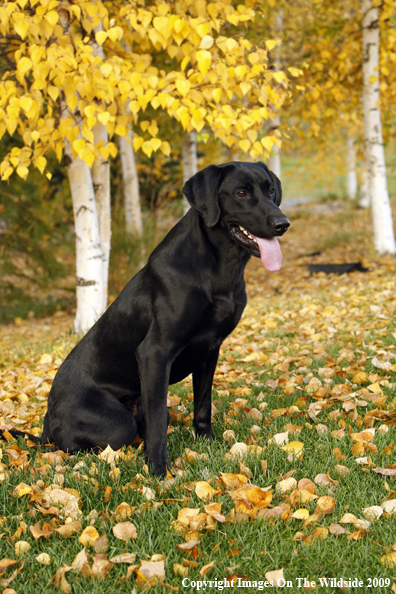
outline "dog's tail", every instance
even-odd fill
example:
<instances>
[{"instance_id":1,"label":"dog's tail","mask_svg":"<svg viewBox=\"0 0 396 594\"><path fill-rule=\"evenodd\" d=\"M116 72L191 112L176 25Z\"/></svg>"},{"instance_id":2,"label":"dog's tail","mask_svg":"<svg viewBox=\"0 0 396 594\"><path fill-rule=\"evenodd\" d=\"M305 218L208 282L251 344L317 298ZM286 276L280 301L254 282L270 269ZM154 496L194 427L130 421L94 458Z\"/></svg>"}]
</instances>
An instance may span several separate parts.
<instances>
[{"instance_id":1,"label":"dog's tail","mask_svg":"<svg viewBox=\"0 0 396 594\"><path fill-rule=\"evenodd\" d=\"M48 417L47 413L44 418L43 432L41 436L36 436L26 431L22 431L14 429L6 430L0 430L0 440L4 440L9 441L10 437L17 438L21 437L25 439L26 437L32 442L37 445L42 445L54 443L53 442L52 436L49 428Z\"/></svg>"},{"instance_id":2,"label":"dog's tail","mask_svg":"<svg viewBox=\"0 0 396 594\"><path fill-rule=\"evenodd\" d=\"M3 440L9 441L10 437L17 438L21 437L23 438L27 438L34 443L38 445L42 445L44 443L41 436L39 437L24 431L15 430L14 428L9 430L2 430L0 435L0 439Z\"/></svg>"}]
</instances>

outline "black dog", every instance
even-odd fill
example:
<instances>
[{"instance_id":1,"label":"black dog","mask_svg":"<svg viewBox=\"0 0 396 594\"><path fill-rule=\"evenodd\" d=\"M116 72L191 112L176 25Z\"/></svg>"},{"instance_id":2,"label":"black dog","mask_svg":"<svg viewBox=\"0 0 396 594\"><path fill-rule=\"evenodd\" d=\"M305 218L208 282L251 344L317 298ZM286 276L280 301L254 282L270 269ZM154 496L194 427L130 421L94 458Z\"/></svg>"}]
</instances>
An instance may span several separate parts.
<instances>
[{"instance_id":1,"label":"black dog","mask_svg":"<svg viewBox=\"0 0 396 594\"><path fill-rule=\"evenodd\" d=\"M290 224L279 208L281 197L281 181L262 163L231 162L218 166L212 165L194 175L183 187L183 192L192 207L152 253L147 264L128 284L108 309L71 352L58 370L49 395L42 437L35 440L41 443L54 442L57 448L70 452L100 448L104 449L108 444L114 449L131 444L138 433L144 440L146 457L155 475L164 476L168 465L167 440L168 413L166 404L168 385L179 382L192 372L194 396L194 426L197 433L212 439L211 416L211 387L221 344L239 322L247 301L244 279L244 269L251 255L260 257L267 270L278 270L282 263L282 256L276 236L282 236ZM25 435L14 430L14 435Z\"/></svg>"}]
</instances>

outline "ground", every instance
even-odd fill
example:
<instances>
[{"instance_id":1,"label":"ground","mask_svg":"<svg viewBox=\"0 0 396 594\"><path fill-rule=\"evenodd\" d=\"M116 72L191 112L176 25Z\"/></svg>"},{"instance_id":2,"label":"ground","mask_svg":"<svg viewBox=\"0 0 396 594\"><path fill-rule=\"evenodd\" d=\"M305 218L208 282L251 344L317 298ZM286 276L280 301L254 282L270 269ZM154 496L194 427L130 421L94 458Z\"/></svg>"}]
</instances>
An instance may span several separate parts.
<instances>
[{"instance_id":1,"label":"ground","mask_svg":"<svg viewBox=\"0 0 396 594\"><path fill-rule=\"evenodd\" d=\"M239 326L223 345L213 387L213 424L216 441L210 446L192 433L192 388L189 379L169 389L168 402L171 420L168 439L172 473L164 483L151 478L139 447L100 455L69 456L11 440L3 443L0 471L1 506L0 570L4 592L80 592L139 591L154 584L156 593L197 588L192 583L207 579L207 590L217 590L224 579L249 586L245 591L256 591L284 576L289 591L352 592L395 592L393 567L396 562L395 523L396 365L396 260L389 256L379 257L372 251L370 214L344 202L305 204L290 210L291 228L281 240L284 264L280 273L266 273L258 259L251 259L246 274L249 303ZM16 427L39 433L53 376L77 338L69 334L74 314L59 311L52 318L23 320L0 327L0 428ZM340 276L308 275L308 264L360 262L369 270Z\"/></svg>"}]
</instances>

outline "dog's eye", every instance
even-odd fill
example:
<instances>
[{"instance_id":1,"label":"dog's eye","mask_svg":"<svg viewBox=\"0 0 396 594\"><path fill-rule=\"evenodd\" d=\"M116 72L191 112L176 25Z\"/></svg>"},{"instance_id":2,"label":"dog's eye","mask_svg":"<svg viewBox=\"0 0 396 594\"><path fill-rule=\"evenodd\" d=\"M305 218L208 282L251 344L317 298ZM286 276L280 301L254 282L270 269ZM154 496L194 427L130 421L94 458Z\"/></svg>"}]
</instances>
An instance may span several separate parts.
<instances>
[{"instance_id":1,"label":"dog's eye","mask_svg":"<svg viewBox=\"0 0 396 594\"><path fill-rule=\"evenodd\" d=\"M241 190L237 192L237 194L239 197L243 197L246 196L246 192L245 190Z\"/></svg>"},{"instance_id":2,"label":"dog's eye","mask_svg":"<svg viewBox=\"0 0 396 594\"><path fill-rule=\"evenodd\" d=\"M269 190L269 195L272 196L275 194L275 190L272 186Z\"/></svg>"}]
</instances>

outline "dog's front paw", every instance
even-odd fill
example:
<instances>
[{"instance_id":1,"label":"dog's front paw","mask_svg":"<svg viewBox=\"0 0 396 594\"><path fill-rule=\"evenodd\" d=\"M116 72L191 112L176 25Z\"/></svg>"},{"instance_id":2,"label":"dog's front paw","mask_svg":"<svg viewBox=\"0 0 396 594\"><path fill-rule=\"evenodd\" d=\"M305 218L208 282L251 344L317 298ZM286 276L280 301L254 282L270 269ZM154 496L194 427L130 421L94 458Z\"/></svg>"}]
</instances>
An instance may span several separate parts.
<instances>
[{"instance_id":1,"label":"dog's front paw","mask_svg":"<svg viewBox=\"0 0 396 594\"><path fill-rule=\"evenodd\" d=\"M205 436L210 442L214 440L214 436L211 424L202 423L198 423L194 425L194 427L197 434L198 435Z\"/></svg>"}]
</instances>

